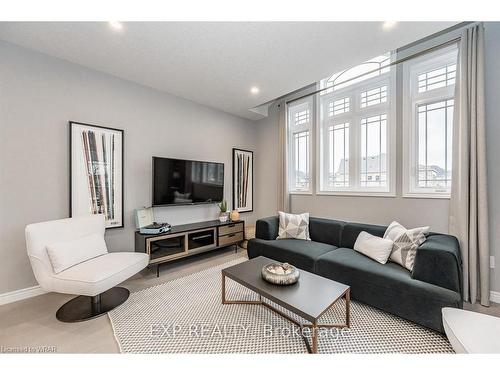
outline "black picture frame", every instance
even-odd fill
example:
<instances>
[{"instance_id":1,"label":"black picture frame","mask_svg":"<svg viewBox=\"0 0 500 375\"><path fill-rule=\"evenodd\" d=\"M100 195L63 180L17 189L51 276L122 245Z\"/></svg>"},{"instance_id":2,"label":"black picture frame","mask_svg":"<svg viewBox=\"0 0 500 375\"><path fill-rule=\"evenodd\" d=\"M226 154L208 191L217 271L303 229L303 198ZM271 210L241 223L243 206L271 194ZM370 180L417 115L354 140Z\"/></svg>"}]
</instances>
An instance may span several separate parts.
<instances>
[{"instance_id":1,"label":"black picture frame","mask_svg":"<svg viewBox=\"0 0 500 375\"><path fill-rule=\"evenodd\" d=\"M73 133L76 127L83 127L97 130L114 132L120 134L120 140L121 150L116 151L116 155L120 157L120 169L119 174L120 178L117 182L120 188L120 198L118 201L120 214L117 218L118 222L117 224L110 224L108 218L106 218L106 229L124 228L124 171L125 167L124 160L124 130L110 127L75 121L69 121L68 126L69 124L69 217L86 213L90 214L95 213L90 209L86 212L75 209L74 194L76 190L74 185L75 164L74 166L75 161L74 152L75 154Z\"/></svg>"},{"instance_id":2,"label":"black picture frame","mask_svg":"<svg viewBox=\"0 0 500 375\"><path fill-rule=\"evenodd\" d=\"M249 212L253 212L254 192L254 155L253 151L249 150L241 149L237 148L233 148L232 151L232 198L233 204L232 208L237 210L241 213ZM238 153L245 153L250 155L251 164L251 168L249 169L251 185L247 191L247 193L250 193L250 205L248 205L241 207L238 202L238 182L239 184L237 173L235 173L236 165L236 160Z\"/></svg>"}]
</instances>

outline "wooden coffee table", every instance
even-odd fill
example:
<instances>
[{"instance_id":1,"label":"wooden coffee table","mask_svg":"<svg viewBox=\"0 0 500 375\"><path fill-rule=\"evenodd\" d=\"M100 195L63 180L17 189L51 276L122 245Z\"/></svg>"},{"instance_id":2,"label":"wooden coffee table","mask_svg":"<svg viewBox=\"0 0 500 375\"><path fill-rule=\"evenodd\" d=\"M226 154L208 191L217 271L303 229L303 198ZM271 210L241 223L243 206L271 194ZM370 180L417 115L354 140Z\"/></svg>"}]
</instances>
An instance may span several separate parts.
<instances>
[{"instance_id":1,"label":"wooden coffee table","mask_svg":"<svg viewBox=\"0 0 500 375\"><path fill-rule=\"evenodd\" d=\"M318 328L341 328L350 326L350 287L348 286L300 269L300 279L296 284L287 286L280 286L269 283L262 279L261 274L262 267L270 263L277 262L271 259L261 256L222 270L222 304L257 304L266 307L300 327L301 334L309 353L317 353L318 347ZM258 294L259 300L251 301L226 299L226 277L233 280ZM345 324L318 324L319 318L343 296L345 300L346 316ZM262 300L263 297L303 318L312 324L303 324L284 313ZM304 328L310 328L312 345L304 333Z\"/></svg>"}]
</instances>

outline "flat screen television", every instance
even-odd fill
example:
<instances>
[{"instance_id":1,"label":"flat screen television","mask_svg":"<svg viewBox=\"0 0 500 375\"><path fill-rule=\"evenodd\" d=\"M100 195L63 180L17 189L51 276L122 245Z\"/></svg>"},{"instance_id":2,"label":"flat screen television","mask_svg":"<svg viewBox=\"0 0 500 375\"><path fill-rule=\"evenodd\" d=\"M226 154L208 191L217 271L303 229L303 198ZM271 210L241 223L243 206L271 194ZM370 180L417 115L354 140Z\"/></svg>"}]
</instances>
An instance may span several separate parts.
<instances>
[{"instance_id":1,"label":"flat screen television","mask_svg":"<svg viewBox=\"0 0 500 375\"><path fill-rule=\"evenodd\" d=\"M157 157L153 157L152 206L206 204L220 202L223 200L224 183L224 164L222 163L177 159Z\"/></svg>"}]
</instances>

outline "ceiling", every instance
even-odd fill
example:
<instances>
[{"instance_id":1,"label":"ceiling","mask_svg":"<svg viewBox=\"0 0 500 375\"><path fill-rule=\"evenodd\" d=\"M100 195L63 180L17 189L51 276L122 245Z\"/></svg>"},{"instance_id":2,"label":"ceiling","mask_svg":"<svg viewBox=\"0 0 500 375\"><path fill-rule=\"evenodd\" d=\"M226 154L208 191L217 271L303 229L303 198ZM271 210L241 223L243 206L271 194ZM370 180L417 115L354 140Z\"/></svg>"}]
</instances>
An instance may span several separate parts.
<instances>
[{"instance_id":1,"label":"ceiling","mask_svg":"<svg viewBox=\"0 0 500 375\"><path fill-rule=\"evenodd\" d=\"M381 22L158 22L125 22L121 31L113 30L107 22L0 22L0 39L32 49L128 80L166 92L248 119L257 119L263 116L248 110L265 102L307 85L328 75L451 26L457 22L399 22L390 30L384 30ZM252 86L260 87L260 93L256 95L249 93Z\"/></svg>"}]
</instances>

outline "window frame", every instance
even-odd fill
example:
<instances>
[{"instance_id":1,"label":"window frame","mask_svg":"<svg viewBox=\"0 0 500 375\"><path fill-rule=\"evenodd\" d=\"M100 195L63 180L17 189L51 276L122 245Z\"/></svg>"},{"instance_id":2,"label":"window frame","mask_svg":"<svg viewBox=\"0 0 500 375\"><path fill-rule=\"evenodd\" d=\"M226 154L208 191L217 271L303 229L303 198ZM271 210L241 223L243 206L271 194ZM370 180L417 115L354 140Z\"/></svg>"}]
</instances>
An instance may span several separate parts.
<instances>
[{"instance_id":1,"label":"window frame","mask_svg":"<svg viewBox=\"0 0 500 375\"><path fill-rule=\"evenodd\" d=\"M453 45L409 61L403 64L403 172L402 194L403 198L449 199L451 192L451 186L447 189L432 187L417 187L417 174L419 141L418 134L418 110L419 106L455 99L455 87L458 77L455 75L455 84L426 91L419 93L418 80L418 76L422 74L448 65L454 63L458 64L457 56L458 50L457 45Z\"/></svg>"},{"instance_id":2,"label":"window frame","mask_svg":"<svg viewBox=\"0 0 500 375\"><path fill-rule=\"evenodd\" d=\"M316 195L349 196L363 196L396 197L396 133L395 129L396 117L396 69L392 66L389 71L363 81L326 93L324 97L333 102L346 97L350 97L350 112L334 115L330 121L323 121L324 117L328 118L328 108L327 104L321 112L321 95L317 101L316 110L319 115L316 124L317 131L315 143L316 147L316 166L315 170L316 178ZM386 152L387 186L383 188L360 186L361 174L361 119L384 114L387 114L386 127L386 142L387 148ZM324 176L328 176L328 164L329 156L322 157L326 152L328 137L321 137L329 128L349 121L349 131L350 135L349 144L350 155L349 160L349 186L330 189L324 189ZM387 102L379 103L361 108L361 93L387 85ZM351 155L357 155L353 159Z\"/></svg>"},{"instance_id":3,"label":"window frame","mask_svg":"<svg viewBox=\"0 0 500 375\"><path fill-rule=\"evenodd\" d=\"M315 119L316 115L315 110L315 99L312 97L308 97L295 101L287 105L286 109L287 152L287 156L288 190L289 194L306 195L311 195L313 191L314 173L314 163L312 159L313 156ZM297 189L295 184L296 178L294 165L295 157L295 149L293 146L294 135L305 131L309 131L308 150L308 159L309 183L309 189ZM299 106L303 106L309 109L309 123L306 125L300 125L295 129L290 128L290 122L291 112L296 113L301 111L292 109Z\"/></svg>"}]
</instances>

